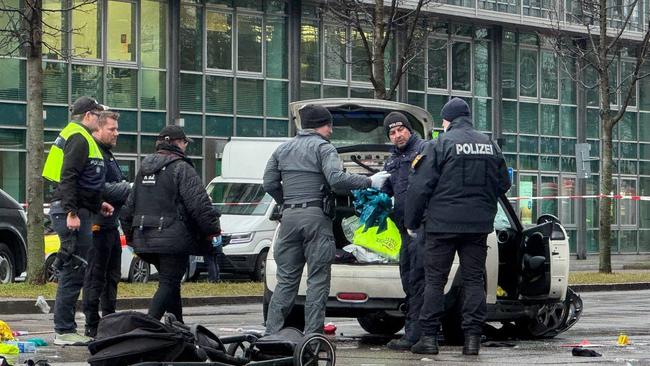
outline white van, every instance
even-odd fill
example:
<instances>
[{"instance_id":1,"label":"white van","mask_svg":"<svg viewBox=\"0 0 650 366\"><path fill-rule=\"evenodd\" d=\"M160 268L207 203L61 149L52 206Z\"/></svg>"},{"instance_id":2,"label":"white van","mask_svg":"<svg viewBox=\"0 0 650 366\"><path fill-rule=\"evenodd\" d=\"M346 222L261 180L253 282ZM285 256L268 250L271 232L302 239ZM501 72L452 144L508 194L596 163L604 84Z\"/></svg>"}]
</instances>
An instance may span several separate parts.
<instances>
[{"instance_id":1,"label":"white van","mask_svg":"<svg viewBox=\"0 0 650 366\"><path fill-rule=\"evenodd\" d=\"M262 189L262 178L267 161L275 149L289 138L259 138L233 137L225 146L222 157L221 175L214 178L207 186L207 191L213 203L222 214L221 219L222 235L226 244L223 248L225 258L220 263L220 271L227 273L239 273L248 274L254 280L259 281L264 277L266 258L278 221L271 220L276 205L273 199Z\"/></svg>"}]
</instances>

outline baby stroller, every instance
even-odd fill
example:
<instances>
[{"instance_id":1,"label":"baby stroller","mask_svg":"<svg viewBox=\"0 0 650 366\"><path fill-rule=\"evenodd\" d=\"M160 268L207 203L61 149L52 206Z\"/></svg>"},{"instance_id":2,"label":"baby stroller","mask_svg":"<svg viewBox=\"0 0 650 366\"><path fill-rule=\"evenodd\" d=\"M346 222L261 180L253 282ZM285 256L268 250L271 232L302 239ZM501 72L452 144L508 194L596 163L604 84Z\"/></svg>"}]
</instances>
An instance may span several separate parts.
<instances>
[{"instance_id":1,"label":"baby stroller","mask_svg":"<svg viewBox=\"0 0 650 366\"><path fill-rule=\"evenodd\" d=\"M133 311L126 311L108 315L101 320L98 328L97 339L87 346L91 354L87 362L92 366L125 366L129 365L148 366L160 366L167 365L182 366L189 365L228 366L250 365L261 366L292 366L315 365L330 366L335 365L335 350L331 341L321 334L312 334L305 336L296 328L286 328L274 335L265 337L253 333L222 337L217 336L201 325L187 326L176 321L172 314L166 314L163 323L145 314Z\"/></svg>"}]
</instances>

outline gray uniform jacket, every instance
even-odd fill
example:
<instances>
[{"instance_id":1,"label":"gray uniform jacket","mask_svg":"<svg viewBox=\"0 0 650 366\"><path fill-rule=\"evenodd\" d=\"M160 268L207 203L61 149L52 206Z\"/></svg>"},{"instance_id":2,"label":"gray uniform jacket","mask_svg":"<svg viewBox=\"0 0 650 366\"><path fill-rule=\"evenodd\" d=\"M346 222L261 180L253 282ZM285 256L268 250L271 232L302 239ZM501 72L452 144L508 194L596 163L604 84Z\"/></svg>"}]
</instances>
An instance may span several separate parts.
<instances>
[{"instance_id":1,"label":"gray uniform jacket","mask_svg":"<svg viewBox=\"0 0 650 366\"><path fill-rule=\"evenodd\" d=\"M324 193L321 188L327 183L333 191L345 191L355 189L369 188L371 181L367 176L347 173L343 171L343 165L334 146L319 134L312 130L308 129L299 131L293 139L280 145L274 152L268 162L263 176L263 188L268 193L279 203L292 204L303 203L323 199Z\"/></svg>"}]
</instances>

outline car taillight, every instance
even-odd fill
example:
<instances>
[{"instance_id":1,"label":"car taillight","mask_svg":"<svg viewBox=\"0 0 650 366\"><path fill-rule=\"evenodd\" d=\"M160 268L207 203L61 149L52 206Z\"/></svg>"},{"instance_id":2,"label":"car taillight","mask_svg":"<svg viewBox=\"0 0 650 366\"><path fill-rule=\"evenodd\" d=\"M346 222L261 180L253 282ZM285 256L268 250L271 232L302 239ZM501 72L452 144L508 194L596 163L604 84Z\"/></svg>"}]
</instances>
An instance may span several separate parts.
<instances>
[{"instance_id":1,"label":"car taillight","mask_svg":"<svg viewBox=\"0 0 650 366\"><path fill-rule=\"evenodd\" d=\"M343 302L364 302L368 300L368 295L364 293L352 292L348 292L344 293L338 293L337 296L337 300Z\"/></svg>"},{"instance_id":2,"label":"car taillight","mask_svg":"<svg viewBox=\"0 0 650 366\"><path fill-rule=\"evenodd\" d=\"M120 243L122 248L123 248L127 245L126 238L124 235L120 235Z\"/></svg>"}]
</instances>

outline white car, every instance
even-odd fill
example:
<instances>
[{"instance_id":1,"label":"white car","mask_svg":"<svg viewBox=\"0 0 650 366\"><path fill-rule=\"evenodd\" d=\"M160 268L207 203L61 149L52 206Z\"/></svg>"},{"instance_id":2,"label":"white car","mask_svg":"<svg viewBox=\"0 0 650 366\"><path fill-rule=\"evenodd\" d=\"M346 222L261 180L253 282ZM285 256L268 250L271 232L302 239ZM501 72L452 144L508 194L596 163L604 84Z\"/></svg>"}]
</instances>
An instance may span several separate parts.
<instances>
[{"instance_id":1,"label":"white car","mask_svg":"<svg viewBox=\"0 0 650 366\"><path fill-rule=\"evenodd\" d=\"M553 215L542 215L534 228L524 229L507 198L502 195L495 221L495 231L488 236L488 253L486 263L486 287L489 322L500 322L517 331L519 336L534 338L552 337L569 328L578 320L582 310L582 303L579 297L568 288L569 248L566 231ZM397 264L348 264L334 263L332 267L330 292L326 310L327 316L356 318L363 329L372 334L394 334L403 327L406 307ZM291 103L290 110L298 126L300 122L297 110L306 103L318 103L328 108L334 117L333 143L338 149L347 171L362 172L359 168L363 165L375 168L381 167L390 150L383 127L383 116L397 110L407 115L414 129L424 137L430 130L431 115L420 108L395 102L368 100L326 99ZM447 342L458 342L462 339L460 306L462 286L460 276L456 276L459 262L456 256L445 290L446 315L443 320L443 333ZM334 232L337 249L349 244L341 228L341 220L354 214L350 196L338 196ZM303 327L307 270L303 274L296 302L284 326ZM265 282L264 305L265 318L272 293L277 283L276 274L277 269L272 246L267 259ZM339 143L341 137L348 146L341 147Z\"/></svg>"}]
</instances>

